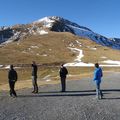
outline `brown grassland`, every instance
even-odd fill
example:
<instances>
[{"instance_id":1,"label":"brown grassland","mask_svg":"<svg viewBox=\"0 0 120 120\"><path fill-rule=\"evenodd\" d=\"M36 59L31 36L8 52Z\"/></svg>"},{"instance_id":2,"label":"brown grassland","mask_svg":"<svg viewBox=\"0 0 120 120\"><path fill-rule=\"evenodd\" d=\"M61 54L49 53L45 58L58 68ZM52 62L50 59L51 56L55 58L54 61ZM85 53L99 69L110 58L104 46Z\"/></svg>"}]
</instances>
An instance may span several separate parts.
<instances>
[{"instance_id":1,"label":"brown grassland","mask_svg":"<svg viewBox=\"0 0 120 120\"><path fill-rule=\"evenodd\" d=\"M59 67L47 67L49 68L45 67L46 68L42 67L39 67L38 72L38 84L39 86L47 84L56 84L60 82L59 73ZM67 67L67 68L69 72L67 79L68 80L79 80L83 78L91 78L91 82L93 78L93 74L94 68L92 67ZM32 86L31 75L31 68L23 68L19 69L16 69L16 70L18 74L18 80L16 85L16 89L29 88L33 87ZM0 90L7 90L9 89L8 82L8 77L7 79L8 74L8 70L0 70L0 77L1 75L0 80ZM110 72L120 72L120 68L116 67L118 68L114 68L102 67L103 71L104 75L105 75ZM51 81L46 81L49 80Z\"/></svg>"},{"instance_id":2,"label":"brown grassland","mask_svg":"<svg viewBox=\"0 0 120 120\"><path fill-rule=\"evenodd\" d=\"M58 73L60 64L63 63L73 62L76 57L79 53L71 51L68 47L72 47L82 49L83 51L84 56L82 59L83 62L90 63L94 63L98 62L104 64L100 61L109 60L115 60L120 61L120 51L111 49L111 48L106 47L99 45L92 41L84 38L81 38L70 33L64 32L51 32L47 35L43 35L29 36L17 42L13 42L3 46L0 46L0 64L6 65L13 64L16 66L19 64L31 64L31 60L32 62L33 60L37 62L37 64L46 64L46 68L45 66L40 66L38 72L38 77L39 85L43 84L58 83L59 81L59 75ZM93 67L68 67L69 73L68 79L71 80L75 79L80 79L83 77L92 77L93 73ZM18 82L19 84L19 81L23 81L22 82L18 88L23 88L32 86L31 85L31 68L29 67L23 67L19 69L16 69L18 73L19 77ZM0 85L2 85L7 84L8 78L7 79L8 70L4 69L0 69ZM116 71L120 72L120 68L110 68L104 67L103 70L106 71ZM75 41L79 41L79 42L83 46L81 46ZM91 49L96 47L96 50ZM47 81L48 79L52 80L48 82ZM3 86L2 89L5 88L5 86Z\"/></svg>"}]
</instances>

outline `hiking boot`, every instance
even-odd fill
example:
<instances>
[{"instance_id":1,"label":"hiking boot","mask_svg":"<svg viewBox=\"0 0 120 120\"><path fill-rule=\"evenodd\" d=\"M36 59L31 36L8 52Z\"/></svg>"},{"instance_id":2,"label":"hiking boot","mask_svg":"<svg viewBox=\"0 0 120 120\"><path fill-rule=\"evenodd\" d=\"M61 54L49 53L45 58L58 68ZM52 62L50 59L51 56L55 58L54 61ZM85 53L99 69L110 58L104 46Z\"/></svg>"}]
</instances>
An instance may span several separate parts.
<instances>
[{"instance_id":1,"label":"hiking boot","mask_svg":"<svg viewBox=\"0 0 120 120\"><path fill-rule=\"evenodd\" d=\"M36 93L38 93L38 91L33 92Z\"/></svg>"},{"instance_id":2,"label":"hiking boot","mask_svg":"<svg viewBox=\"0 0 120 120\"><path fill-rule=\"evenodd\" d=\"M32 93L35 93L35 91L32 91Z\"/></svg>"}]
</instances>

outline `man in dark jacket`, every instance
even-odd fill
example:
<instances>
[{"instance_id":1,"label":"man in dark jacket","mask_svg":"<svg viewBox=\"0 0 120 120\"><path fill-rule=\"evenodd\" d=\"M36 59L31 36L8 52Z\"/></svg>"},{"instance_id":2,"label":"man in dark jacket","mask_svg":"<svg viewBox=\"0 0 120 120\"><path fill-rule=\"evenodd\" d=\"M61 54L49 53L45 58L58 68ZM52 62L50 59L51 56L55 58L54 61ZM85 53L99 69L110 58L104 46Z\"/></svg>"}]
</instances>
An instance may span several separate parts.
<instances>
[{"instance_id":1,"label":"man in dark jacket","mask_svg":"<svg viewBox=\"0 0 120 120\"><path fill-rule=\"evenodd\" d=\"M68 73L68 69L67 71L66 67L63 66L63 63L60 68L59 75L60 75L61 81L62 91L60 92L65 92L66 88L66 76Z\"/></svg>"},{"instance_id":2,"label":"man in dark jacket","mask_svg":"<svg viewBox=\"0 0 120 120\"><path fill-rule=\"evenodd\" d=\"M17 95L14 89L16 81L17 81L17 72L14 70L13 65L10 65L10 69L8 73L9 84L10 88L10 96L15 95L13 96L17 97Z\"/></svg>"},{"instance_id":3,"label":"man in dark jacket","mask_svg":"<svg viewBox=\"0 0 120 120\"><path fill-rule=\"evenodd\" d=\"M38 93L38 89L37 80L37 66L35 62L36 61L33 61L32 66L32 81L34 89L32 92L33 93Z\"/></svg>"}]
</instances>

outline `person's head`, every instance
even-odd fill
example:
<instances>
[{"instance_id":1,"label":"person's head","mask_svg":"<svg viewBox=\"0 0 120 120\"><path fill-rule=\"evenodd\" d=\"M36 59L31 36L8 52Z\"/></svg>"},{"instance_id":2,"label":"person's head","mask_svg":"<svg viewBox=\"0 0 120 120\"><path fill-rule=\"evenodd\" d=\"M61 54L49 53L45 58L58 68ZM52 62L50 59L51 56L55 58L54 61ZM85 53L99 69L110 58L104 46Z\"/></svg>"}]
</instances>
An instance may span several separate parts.
<instances>
[{"instance_id":1,"label":"person's head","mask_svg":"<svg viewBox=\"0 0 120 120\"><path fill-rule=\"evenodd\" d=\"M99 64L97 63L95 63L95 67L98 68L99 68Z\"/></svg>"},{"instance_id":2,"label":"person's head","mask_svg":"<svg viewBox=\"0 0 120 120\"><path fill-rule=\"evenodd\" d=\"M10 65L10 69L13 69L15 67L12 65Z\"/></svg>"},{"instance_id":3,"label":"person's head","mask_svg":"<svg viewBox=\"0 0 120 120\"><path fill-rule=\"evenodd\" d=\"M64 66L64 64L61 64L61 68L65 67Z\"/></svg>"}]
</instances>

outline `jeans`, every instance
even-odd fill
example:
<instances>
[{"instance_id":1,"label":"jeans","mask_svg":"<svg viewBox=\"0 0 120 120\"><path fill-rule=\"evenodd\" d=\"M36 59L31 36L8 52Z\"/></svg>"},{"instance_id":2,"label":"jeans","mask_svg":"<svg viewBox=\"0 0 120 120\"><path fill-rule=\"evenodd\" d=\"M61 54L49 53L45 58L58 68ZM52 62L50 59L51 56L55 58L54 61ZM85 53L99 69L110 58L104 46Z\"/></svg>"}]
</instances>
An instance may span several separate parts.
<instances>
[{"instance_id":1,"label":"jeans","mask_svg":"<svg viewBox=\"0 0 120 120\"><path fill-rule=\"evenodd\" d=\"M38 92L38 88L37 81L37 77L36 76L32 76L32 82L34 89L33 91L36 92Z\"/></svg>"},{"instance_id":2,"label":"jeans","mask_svg":"<svg viewBox=\"0 0 120 120\"><path fill-rule=\"evenodd\" d=\"M102 90L100 88L100 83L102 83L96 80L95 83L96 81L96 97L100 98L99 97L99 95L102 99L103 95Z\"/></svg>"}]
</instances>

